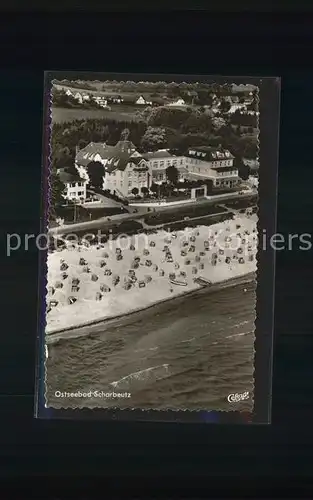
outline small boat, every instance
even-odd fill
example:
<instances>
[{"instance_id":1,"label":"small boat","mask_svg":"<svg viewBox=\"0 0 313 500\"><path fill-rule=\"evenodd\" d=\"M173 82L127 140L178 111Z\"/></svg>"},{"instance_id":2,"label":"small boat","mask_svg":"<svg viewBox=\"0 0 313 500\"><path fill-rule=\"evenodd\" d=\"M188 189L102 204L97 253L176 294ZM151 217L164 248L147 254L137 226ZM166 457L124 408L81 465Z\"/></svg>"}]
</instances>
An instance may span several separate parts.
<instances>
[{"instance_id":1,"label":"small boat","mask_svg":"<svg viewBox=\"0 0 313 500\"><path fill-rule=\"evenodd\" d=\"M175 279L171 279L169 280L170 282L171 283L175 285L183 286L187 286L187 282Z\"/></svg>"}]
</instances>

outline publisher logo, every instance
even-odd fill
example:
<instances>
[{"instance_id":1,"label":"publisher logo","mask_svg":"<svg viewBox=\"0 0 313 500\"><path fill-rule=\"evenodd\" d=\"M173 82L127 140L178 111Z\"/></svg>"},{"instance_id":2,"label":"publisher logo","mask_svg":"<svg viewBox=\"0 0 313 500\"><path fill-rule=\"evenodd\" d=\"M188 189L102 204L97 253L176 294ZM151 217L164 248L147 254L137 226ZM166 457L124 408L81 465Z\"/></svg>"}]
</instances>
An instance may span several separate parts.
<instances>
[{"instance_id":1,"label":"publisher logo","mask_svg":"<svg viewBox=\"0 0 313 500\"><path fill-rule=\"evenodd\" d=\"M232 403L236 403L249 399L249 392L247 391L243 393L235 393L229 394L227 398L228 402Z\"/></svg>"}]
</instances>

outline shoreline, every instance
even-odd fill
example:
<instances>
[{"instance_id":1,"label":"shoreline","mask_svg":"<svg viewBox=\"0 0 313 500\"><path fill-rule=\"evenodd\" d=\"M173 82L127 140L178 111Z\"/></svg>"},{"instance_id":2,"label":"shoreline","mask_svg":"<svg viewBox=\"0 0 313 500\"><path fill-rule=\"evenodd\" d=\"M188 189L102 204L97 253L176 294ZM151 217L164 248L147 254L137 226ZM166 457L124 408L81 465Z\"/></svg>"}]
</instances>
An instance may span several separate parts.
<instances>
[{"instance_id":1,"label":"shoreline","mask_svg":"<svg viewBox=\"0 0 313 500\"><path fill-rule=\"evenodd\" d=\"M91 331L79 333L79 330L83 330L88 327L111 324L119 320L130 317L136 314L147 311L159 305L169 303L175 300L180 299L203 292L207 292L211 293L220 290L223 284L225 288L256 281L256 272L250 272L243 275L222 280L211 285L200 285L195 289L178 293L174 296L173 296L158 300L151 304L137 308L121 314L99 318L72 326L45 333L45 344L55 341L82 336L87 336L92 333ZM75 335L68 336L71 331Z\"/></svg>"}]
</instances>

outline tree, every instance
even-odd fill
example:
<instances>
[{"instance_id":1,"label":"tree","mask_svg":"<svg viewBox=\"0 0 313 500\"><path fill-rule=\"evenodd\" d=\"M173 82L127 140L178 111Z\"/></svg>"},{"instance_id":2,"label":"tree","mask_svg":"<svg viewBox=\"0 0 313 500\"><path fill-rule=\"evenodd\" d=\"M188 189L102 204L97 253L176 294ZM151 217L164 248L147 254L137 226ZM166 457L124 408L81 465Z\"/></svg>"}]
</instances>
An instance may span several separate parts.
<instances>
[{"instance_id":1,"label":"tree","mask_svg":"<svg viewBox=\"0 0 313 500\"><path fill-rule=\"evenodd\" d=\"M134 187L131 192L134 196L137 196L139 193L139 189L136 187Z\"/></svg>"},{"instance_id":2,"label":"tree","mask_svg":"<svg viewBox=\"0 0 313 500\"><path fill-rule=\"evenodd\" d=\"M226 113L230 110L231 106L230 102L224 99L223 99L220 105L220 110L222 113Z\"/></svg>"},{"instance_id":3,"label":"tree","mask_svg":"<svg viewBox=\"0 0 313 500\"><path fill-rule=\"evenodd\" d=\"M159 185L155 184L157 183L152 183L152 185L150 187L150 191L155 194L158 194L159 192Z\"/></svg>"},{"instance_id":4,"label":"tree","mask_svg":"<svg viewBox=\"0 0 313 500\"><path fill-rule=\"evenodd\" d=\"M87 172L89 176L92 185L96 188L102 189L103 183L103 178L105 174L104 166L101 162L93 161L87 165Z\"/></svg>"},{"instance_id":5,"label":"tree","mask_svg":"<svg viewBox=\"0 0 313 500\"><path fill-rule=\"evenodd\" d=\"M149 126L146 131L142 138L141 143L142 148L146 151L154 151L158 149L159 149L166 144L166 132L165 128L159 127L153 127Z\"/></svg>"},{"instance_id":6,"label":"tree","mask_svg":"<svg viewBox=\"0 0 313 500\"><path fill-rule=\"evenodd\" d=\"M247 180L249 178L250 172L250 167L243 162L242 158L237 156L234 160L234 166L237 170L238 168L238 173L239 177L243 180Z\"/></svg>"},{"instance_id":7,"label":"tree","mask_svg":"<svg viewBox=\"0 0 313 500\"><path fill-rule=\"evenodd\" d=\"M58 208L62 206L65 200L63 196L65 188L64 184L60 179L56 172L52 171L50 178L50 217L54 220L56 217Z\"/></svg>"},{"instance_id":8,"label":"tree","mask_svg":"<svg viewBox=\"0 0 313 500\"><path fill-rule=\"evenodd\" d=\"M178 169L173 165L171 166L169 166L166 170L166 177L169 183L173 185L176 185L178 181L179 176Z\"/></svg>"},{"instance_id":9,"label":"tree","mask_svg":"<svg viewBox=\"0 0 313 500\"><path fill-rule=\"evenodd\" d=\"M141 193L145 196L147 196L149 193L149 189L147 187L143 186L141 189Z\"/></svg>"}]
</instances>

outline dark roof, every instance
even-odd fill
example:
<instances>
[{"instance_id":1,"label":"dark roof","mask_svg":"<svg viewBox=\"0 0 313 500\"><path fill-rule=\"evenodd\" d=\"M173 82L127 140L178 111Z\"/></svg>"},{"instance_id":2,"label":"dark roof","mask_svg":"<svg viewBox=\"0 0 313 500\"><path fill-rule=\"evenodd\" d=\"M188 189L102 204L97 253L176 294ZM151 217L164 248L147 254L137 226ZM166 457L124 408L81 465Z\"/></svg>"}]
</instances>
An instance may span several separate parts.
<instances>
[{"instance_id":1,"label":"dark roof","mask_svg":"<svg viewBox=\"0 0 313 500\"><path fill-rule=\"evenodd\" d=\"M143 159L143 156L133 156L135 157L130 157L129 161L137 165L138 164L143 160L146 161L144 157Z\"/></svg>"},{"instance_id":2,"label":"dark roof","mask_svg":"<svg viewBox=\"0 0 313 500\"><path fill-rule=\"evenodd\" d=\"M59 174L58 174L61 181L65 184L65 183L76 182L84 182L84 179L80 178L78 174L76 175L72 174L67 172L62 169L60 169Z\"/></svg>"},{"instance_id":3,"label":"dark roof","mask_svg":"<svg viewBox=\"0 0 313 500\"><path fill-rule=\"evenodd\" d=\"M116 170L124 171L126 169L127 165L129 162L130 155L128 155L124 157L118 156L120 157L113 157L108 160L105 170L109 173L110 173Z\"/></svg>"},{"instance_id":4,"label":"dark roof","mask_svg":"<svg viewBox=\"0 0 313 500\"><path fill-rule=\"evenodd\" d=\"M91 142L84 148L78 152L76 156L76 160L78 164L84 166L86 166L93 160L89 157L94 154L99 154L102 159L109 159L117 155L124 150L130 149L132 153L136 149L134 145L131 141L118 141L118 143L114 146L107 145L106 143L95 143ZM89 154L87 158L83 158L85 154Z\"/></svg>"},{"instance_id":5,"label":"dark roof","mask_svg":"<svg viewBox=\"0 0 313 500\"><path fill-rule=\"evenodd\" d=\"M148 160L152 159L165 158L170 158L174 156L174 155L167 150L166 149L162 150L164 149L160 150L158 150L154 152L149 152L144 154L143 156Z\"/></svg>"},{"instance_id":6,"label":"dark roof","mask_svg":"<svg viewBox=\"0 0 313 500\"><path fill-rule=\"evenodd\" d=\"M185 155L189 157L195 157L188 152L193 151L204 153L206 153L206 156L201 158L207 161L216 161L226 159L233 159L234 157L227 149L210 147L211 146L203 146L199 147L190 147Z\"/></svg>"},{"instance_id":7,"label":"dark roof","mask_svg":"<svg viewBox=\"0 0 313 500\"><path fill-rule=\"evenodd\" d=\"M227 172L235 170L239 170L237 168L233 166L234 167L212 167L212 169L218 172Z\"/></svg>"}]
</instances>

